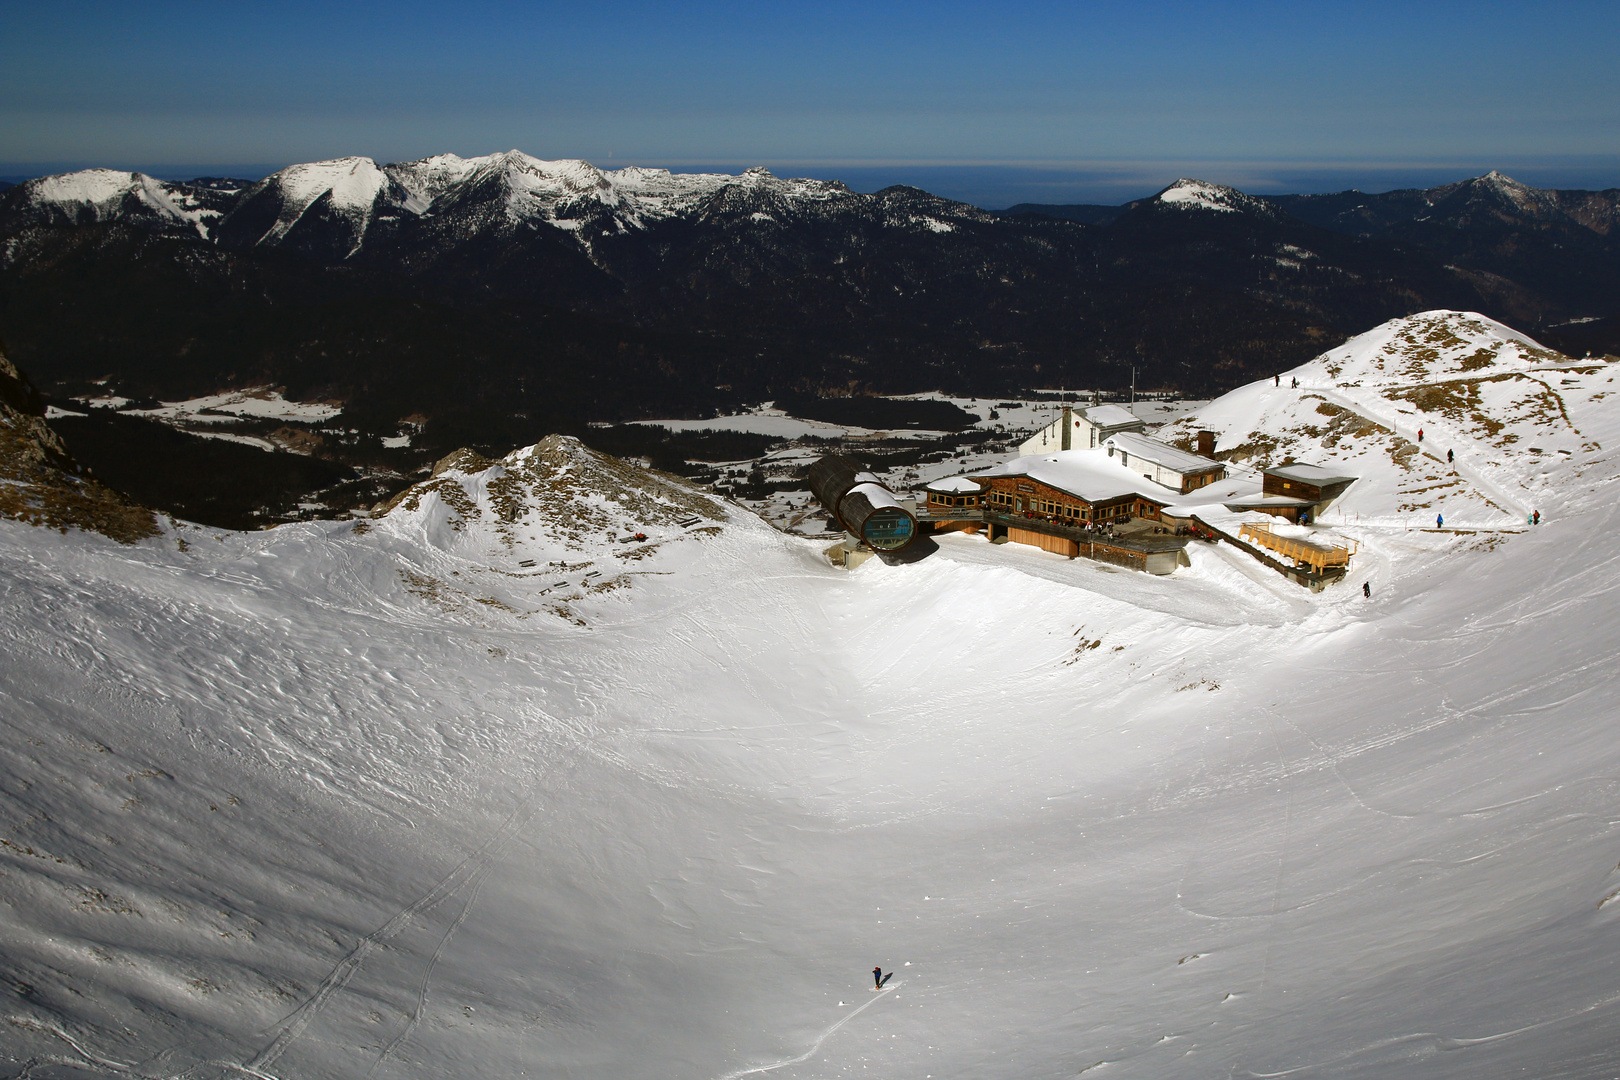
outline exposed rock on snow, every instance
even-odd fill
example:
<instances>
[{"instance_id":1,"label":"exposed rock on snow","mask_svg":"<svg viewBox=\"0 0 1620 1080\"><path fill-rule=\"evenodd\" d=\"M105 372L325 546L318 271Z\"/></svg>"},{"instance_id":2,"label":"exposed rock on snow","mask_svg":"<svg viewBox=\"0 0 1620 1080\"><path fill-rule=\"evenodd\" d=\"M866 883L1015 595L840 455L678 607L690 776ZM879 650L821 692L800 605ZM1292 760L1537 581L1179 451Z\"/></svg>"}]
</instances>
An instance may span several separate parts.
<instances>
[{"instance_id":1,"label":"exposed rock on snow","mask_svg":"<svg viewBox=\"0 0 1620 1080\"><path fill-rule=\"evenodd\" d=\"M1264 201L1227 186L1182 177L1154 197L1159 203L1181 208L1199 209L1227 213L1247 212L1275 218L1277 212Z\"/></svg>"},{"instance_id":2,"label":"exposed rock on snow","mask_svg":"<svg viewBox=\"0 0 1620 1080\"><path fill-rule=\"evenodd\" d=\"M351 158L292 166L263 180L248 191L220 233L230 243L274 246L299 243L295 228L308 213L346 223L351 254L360 249L374 223L395 218L442 218L451 223L451 232L464 236L497 223L506 230L534 222L577 234L589 226L597 235L647 227L648 223L679 215L700 213L707 202L730 191L794 204L855 197L842 183L811 180L780 180L761 167L739 174L674 174L662 169L636 167L607 172L581 160L544 161L514 150L470 159L444 155L381 167L369 158ZM589 237L575 236L575 240L589 247Z\"/></svg>"},{"instance_id":3,"label":"exposed rock on snow","mask_svg":"<svg viewBox=\"0 0 1620 1080\"><path fill-rule=\"evenodd\" d=\"M576 553L639 532L669 535L682 531L681 523L697 518L708 523L725 522L731 515L720 503L681 478L642 469L584 446L574 437L551 435L534 446L492 461L468 449L460 449L437 462L428 481L406 488L381 508L379 516L401 519L401 528L420 529L442 542L471 528L481 537L492 532L508 548L538 544Z\"/></svg>"},{"instance_id":4,"label":"exposed rock on snow","mask_svg":"<svg viewBox=\"0 0 1620 1080\"><path fill-rule=\"evenodd\" d=\"M1520 524L1538 508L1546 514L1608 479L1604 446L1614 446L1620 432L1604 399L1615 392L1616 364L1572 360L1478 313L1437 310L1390 321L1287 373L1239 389L1163 430L1160 436L1188 443L1198 429L1216 430L1218 454L1253 464L1277 464L1293 460L1334 465L1362 478L1329 512L1329 519L1431 524L1439 512L1454 526L1499 527Z\"/></svg>"},{"instance_id":5,"label":"exposed rock on snow","mask_svg":"<svg viewBox=\"0 0 1620 1080\"><path fill-rule=\"evenodd\" d=\"M1114 1080L1201 1080L1210 1076L1600 1077L1614 1074L1615 793L1620 512L1612 454L1554 455L1559 503L1549 525L1471 535L1348 521L1338 531L1359 543L1351 585L1310 595L1224 546L1193 545L1191 566L1163 579L953 533L921 562L833 571L812 540L784 536L672 479L552 439L496 461L461 452L374 522L308 522L237 534L183 528L191 543L124 546L0 521L0 979L10 986L0 1060L18 1075L716 1078L764 1074L1067 1078L1097 1061ZM1487 348L1500 366L1532 348L1460 313L1437 312L1381 328L1301 389L1247 386L1200 413L1223 433L1323 452L1329 435L1298 432L1331 390L1358 408L1395 410L1416 349L1435 348L1423 379ZM1525 352L1520 373L1555 383L1580 438L1611 445L1620 417L1606 365L1569 366ZM887 994L867 995L872 963L900 972ZM1499 448L1441 426L1469 455ZM1529 483L1529 448L1499 460Z\"/></svg>"},{"instance_id":6,"label":"exposed rock on snow","mask_svg":"<svg viewBox=\"0 0 1620 1080\"><path fill-rule=\"evenodd\" d=\"M145 174L104 169L91 169L78 172L42 177L22 184L13 204L30 209L33 220L47 224L75 224L122 219L135 221L155 229L176 228L193 231L204 239L210 239L210 227L232 203L235 193L161 181Z\"/></svg>"}]
</instances>

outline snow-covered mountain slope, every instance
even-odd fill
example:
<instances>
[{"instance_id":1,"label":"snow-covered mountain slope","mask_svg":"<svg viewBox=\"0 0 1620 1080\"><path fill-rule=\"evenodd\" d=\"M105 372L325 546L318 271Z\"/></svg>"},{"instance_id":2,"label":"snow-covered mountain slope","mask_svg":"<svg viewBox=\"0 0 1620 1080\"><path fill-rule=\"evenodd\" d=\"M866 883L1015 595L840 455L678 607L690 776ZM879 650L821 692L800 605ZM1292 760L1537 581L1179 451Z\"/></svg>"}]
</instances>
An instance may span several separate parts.
<instances>
[{"instance_id":1,"label":"snow-covered mountain slope","mask_svg":"<svg viewBox=\"0 0 1620 1080\"><path fill-rule=\"evenodd\" d=\"M333 250L329 253L341 259L359 249L374 218L403 210L420 212L420 205L412 202L411 194L369 158L353 157L338 160L296 165L283 169L246 190L219 229L220 240L233 245L294 246L304 250L313 242L317 251L332 248L334 232L341 238L336 246L349 245L347 251Z\"/></svg>"},{"instance_id":2,"label":"snow-covered mountain slope","mask_svg":"<svg viewBox=\"0 0 1620 1080\"><path fill-rule=\"evenodd\" d=\"M238 193L159 181L145 175L97 169L34 180L15 201L37 220L61 223L124 218L146 224L183 224L229 247L285 247L342 261L358 253L378 229L390 240L401 226L418 223L437 241L481 236L505 237L522 228L553 227L588 249L598 238L646 228L656 222L682 217L700 220L746 201L751 220L762 222L784 213L813 212L824 204L875 205L874 196L854 194L841 182L778 178L762 167L738 174L674 174L666 170L636 167L607 172L581 160L545 161L514 150L471 159L446 154L382 167L370 158L353 157L288 166ZM953 227L936 216L901 215L891 224L940 232ZM947 200L925 197L949 214L987 221L993 216Z\"/></svg>"},{"instance_id":3,"label":"snow-covered mountain slope","mask_svg":"<svg viewBox=\"0 0 1620 1080\"><path fill-rule=\"evenodd\" d=\"M10 200L13 214L21 214L25 219L42 224L81 224L113 220L128 220L156 230L175 229L194 232L203 239L210 238L210 228L233 202L235 193L162 181L142 173L100 169L91 169L73 173L49 176L27 181Z\"/></svg>"},{"instance_id":4,"label":"snow-covered mountain slope","mask_svg":"<svg viewBox=\"0 0 1620 1080\"><path fill-rule=\"evenodd\" d=\"M1361 478L1329 512L1327 521L1357 521L1410 526L1433 524L1438 513L1451 525L1490 528L1520 525L1537 510L1549 517L1591 508L1616 475L1616 452L1620 450L1620 414L1613 401L1620 372L1615 364L1565 357L1476 312L1433 311L1390 321L1273 380L1249 384L1166 428L1162 436L1187 440L1200 428L1217 431L1217 448L1254 463L1296 460L1339 467Z\"/></svg>"},{"instance_id":5,"label":"snow-covered mountain slope","mask_svg":"<svg viewBox=\"0 0 1620 1080\"><path fill-rule=\"evenodd\" d=\"M179 527L135 547L0 520L0 968L9 987L0 1060L32 1077L828 1076L1211 1077L1592 1077L1614 1072L1616 860L1613 656L1620 647L1614 485L1589 474L1591 497L1539 529L1480 536L1359 525L1355 587L1309 594L1227 548L1194 547L1194 566L1165 579L954 535L923 561L834 571L815 549L695 490L554 439L494 463L463 455L372 522L305 523L242 535ZM897 971L885 994L867 992L873 963Z\"/></svg>"},{"instance_id":6,"label":"snow-covered mountain slope","mask_svg":"<svg viewBox=\"0 0 1620 1080\"><path fill-rule=\"evenodd\" d=\"M1277 211L1265 201L1228 186L1182 177L1153 197L1156 203L1183 209L1205 210L1226 213L1249 213L1274 218L1278 216Z\"/></svg>"},{"instance_id":7,"label":"snow-covered mountain slope","mask_svg":"<svg viewBox=\"0 0 1620 1080\"><path fill-rule=\"evenodd\" d=\"M270 176L248 191L219 234L224 242L240 246L278 246L298 242L293 230L312 209L319 213L309 232L323 236L331 232L334 215L346 223L351 256L365 243L374 223L437 219L430 230L435 236L464 239L479 234L505 235L522 226L544 225L569 233L586 247L597 236L621 233L672 217L699 213L704 203L733 189L794 204L859 199L840 183L809 180L780 180L761 167L734 176L719 174L674 174L662 169L632 168L608 172L579 160L546 161L515 151L465 159L450 154L383 166L363 157L293 166Z\"/></svg>"}]
</instances>

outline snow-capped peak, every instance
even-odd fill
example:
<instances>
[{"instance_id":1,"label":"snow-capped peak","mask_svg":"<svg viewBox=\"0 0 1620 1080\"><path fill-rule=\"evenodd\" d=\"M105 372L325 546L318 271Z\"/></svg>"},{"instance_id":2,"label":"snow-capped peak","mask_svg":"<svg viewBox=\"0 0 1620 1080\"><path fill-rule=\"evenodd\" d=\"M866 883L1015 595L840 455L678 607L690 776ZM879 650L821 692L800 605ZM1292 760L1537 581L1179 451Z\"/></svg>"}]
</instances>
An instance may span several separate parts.
<instances>
[{"instance_id":1,"label":"snow-capped peak","mask_svg":"<svg viewBox=\"0 0 1620 1080\"><path fill-rule=\"evenodd\" d=\"M388 176L370 157L347 157L339 159L287 166L261 183L279 185L291 201L302 209L330 191L333 204L339 208L368 209L388 184Z\"/></svg>"},{"instance_id":2,"label":"snow-capped peak","mask_svg":"<svg viewBox=\"0 0 1620 1080\"><path fill-rule=\"evenodd\" d=\"M74 203L97 208L110 206L153 179L144 174L101 168L94 168L76 172L43 177L28 183L34 198L40 201L68 204Z\"/></svg>"},{"instance_id":3,"label":"snow-capped peak","mask_svg":"<svg viewBox=\"0 0 1620 1080\"><path fill-rule=\"evenodd\" d=\"M1156 196L1158 202L1189 208L1197 208L1221 212L1264 211L1265 203L1234 188L1191 178L1180 178Z\"/></svg>"},{"instance_id":4,"label":"snow-capped peak","mask_svg":"<svg viewBox=\"0 0 1620 1080\"><path fill-rule=\"evenodd\" d=\"M631 166L611 172L579 159L546 160L513 149L472 158L441 154L414 161L380 165L370 157L356 156L290 165L240 191L222 192L159 181L142 174L99 169L29 181L23 199L36 216L77 222L137 216L195 227L203 238L235 246L302 244L352 257L367 243L374 224L421 218L458 219L450 230L464 237L488 228L546 225L566 231L586 249L603 236L645 228L658 221L697 212L722 192L746 192L750 199L804 204L858 198L838 181L780 178L758 165L735 175L715 173L677 174L666 169Z\"/></svg>"},{"instance_id":5,"label":"snow-capped peak","mask_svg":"<svg viewBox=\"0 0 1620 1080\"><path fill-rule=\"evenodd\" d=\"M208 220L219 216L217 211L204 207L193 192L184 186L159 180L144 173L95 168L70 173L48 176L29 181L22 186L30 203L43 212L64 214L75 220L110 220L132 210L167 223L193 227L206 240Z\"/></svg>"},{"instance_id":6,"label":"snow-capped peak","mask_svg":"<svg viewBox=\"0 0 1620 1080\"><path fill-rule=\"evenodd\" d=\"M1303 384L1374 386L1419 384L1467 377L1477 371L1479 377L1522 372L1555 363L1561 358L1524 334L1477 312L1436 309L1394 319L1354 337L1288 374L1297 374Z\"/></svg>"}]
</instances>

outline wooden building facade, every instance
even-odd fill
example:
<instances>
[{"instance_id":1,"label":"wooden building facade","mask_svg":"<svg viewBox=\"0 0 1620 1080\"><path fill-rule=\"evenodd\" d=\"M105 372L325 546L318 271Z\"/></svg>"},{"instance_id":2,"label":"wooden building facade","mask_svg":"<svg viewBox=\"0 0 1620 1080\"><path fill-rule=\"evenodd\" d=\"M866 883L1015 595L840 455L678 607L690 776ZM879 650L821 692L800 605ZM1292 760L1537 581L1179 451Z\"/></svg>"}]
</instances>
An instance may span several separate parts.
<instances>
[{"instance_id":1,"label":"wooden building facade","mask_svg":"<svg viewBox=\"0 0 1620 1080\"><path fill-rule=\"evenodd\" d=\"M1135 516L1160 521L1160 512L1167 503L1156 501L1138 493L1126 493L1095 501L1035 477L1014 475L979 479L983 485L982 506L1006 513L1042 518L1069 525L1123 524Z\"/></svg>"}]
</instances>

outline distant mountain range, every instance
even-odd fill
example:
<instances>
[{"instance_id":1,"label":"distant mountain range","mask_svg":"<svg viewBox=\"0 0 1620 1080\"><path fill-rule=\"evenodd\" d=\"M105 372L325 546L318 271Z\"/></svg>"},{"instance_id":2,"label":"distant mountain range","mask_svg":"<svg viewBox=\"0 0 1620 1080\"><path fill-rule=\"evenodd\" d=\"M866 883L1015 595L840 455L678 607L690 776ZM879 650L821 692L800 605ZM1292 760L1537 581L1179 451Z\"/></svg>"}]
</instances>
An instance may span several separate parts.
<instances>
[{"instance_id":1,"label":"distant mountain range","mask_svg":"<svg viewBox=\"0 0 1620 1080\"><path fill-rule=\"evenodd\" d=\"M177 398L246 385L279 384L290 398L343 401L347 423L390 434L402 416L425 417L420 445L507 447L592 421L687 412L786 394L947 389L984 395L1026 387L1119 387L1129 382L1211 392L1294 364L1385 319L1435 307L1478 310L1565 348L1557 324L1603 348L1620 312L1620 192L1537 191L1495 174L1425 191L1262 198L1191 179L1121 208L1023 206L998 214L901 186L861 195L836 182L780 179L759 168L734 176L543 161L515 152L468 159L447 155L383 166L361 157L293 166L253 183L215 178L180 183L98 169L32 180L0 193L0 338L46 392Z\"/></svg>"}]
</instances>

